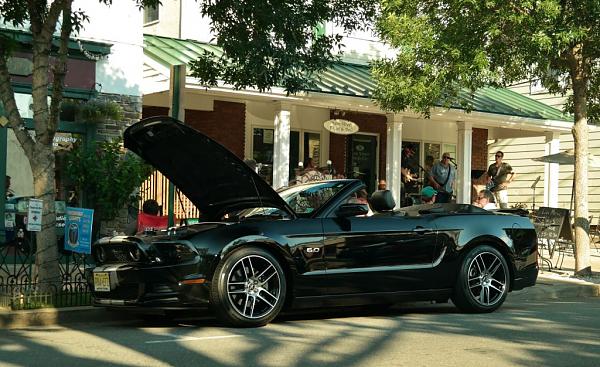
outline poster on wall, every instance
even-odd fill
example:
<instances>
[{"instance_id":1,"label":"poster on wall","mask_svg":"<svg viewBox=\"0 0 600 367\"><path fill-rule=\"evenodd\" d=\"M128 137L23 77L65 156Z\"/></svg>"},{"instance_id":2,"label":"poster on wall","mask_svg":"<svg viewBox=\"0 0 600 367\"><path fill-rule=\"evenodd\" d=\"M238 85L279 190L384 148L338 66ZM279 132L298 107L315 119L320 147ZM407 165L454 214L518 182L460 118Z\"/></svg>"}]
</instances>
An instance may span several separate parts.
<instances>
[{"instance_id":1,"label":"poster on wall","mask_svg":"<svg viewBox=\"0 0 600 367\"><path fill-rule=\"evenodd\" d=\"M66 207L65 224L65 229L64 249L78 253L91 254L92 225L93 223L93 209Z\"/></svg>"}]
</instances>

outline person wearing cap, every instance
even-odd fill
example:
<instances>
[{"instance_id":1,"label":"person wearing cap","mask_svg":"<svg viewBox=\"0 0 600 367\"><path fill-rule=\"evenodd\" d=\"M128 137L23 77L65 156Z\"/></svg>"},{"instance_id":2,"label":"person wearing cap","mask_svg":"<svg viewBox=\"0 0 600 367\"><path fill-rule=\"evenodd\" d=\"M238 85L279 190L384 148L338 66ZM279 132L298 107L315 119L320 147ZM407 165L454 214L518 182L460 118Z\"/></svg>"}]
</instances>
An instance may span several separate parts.
<instances>
[{"instance_id":1,"label":"person wearing cap","mask_svg":"<svg viewBox=\"0 0 600 367\"><path fill-rule=\"evenodd\" d=\"M436 198L437 192L433 187L429 186L425 186L421 191L420 193L421 199L421 204L432 204L436 202Z\"/></svg>"},{"instance_id":2,"label":"person wearing cap","mask_svg":"<svg viewBox=\"0 0 600 367\"><path fill-rule=\"evenodd\" d=\"M449 203L452 197L454 182L456 174L456 169L450 164L451 158L452 160L450 153L444 152L440 161L433 165L429 177L429 181L432 186L437 192L437 203Z\"/></svg>"}]
</instances>

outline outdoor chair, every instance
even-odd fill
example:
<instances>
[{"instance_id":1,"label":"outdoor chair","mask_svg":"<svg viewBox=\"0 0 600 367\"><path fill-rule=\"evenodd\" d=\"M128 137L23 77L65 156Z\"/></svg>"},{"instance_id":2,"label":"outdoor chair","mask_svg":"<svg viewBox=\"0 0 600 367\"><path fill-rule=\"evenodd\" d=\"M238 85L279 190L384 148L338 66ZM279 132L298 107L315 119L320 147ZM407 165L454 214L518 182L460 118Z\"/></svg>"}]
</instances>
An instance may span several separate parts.
<instances>
[{"instance_id":1,"label":"outdoor chair","mask_svg":"<svg viewBox=\"0 0 600 367\"><path fill-rule=\"evenodd\" d=\"M561 208L540 207L533 218L533 222L538 236L539 252L541 260L549 266L549 269L553 267L561 269L565 258L566 252L573 251L573 237L570 219L569 210ZM556 251L558 256L555 264L551 263ZM545 249L547 252L547 257L543 255Z\"/></svg>"},{"instance_id":2,"label":"outdoor chair","mask_svg":"<svg viewBox=\"0 0 600 367\"><path fill-rule=\"evenodd\" d=\"M599 215L596 224L593 224L593 221L594 215L590 216L590 229L589 233L590 243L590 247L593 246L596 248L596 251L600 252L600 248L599 244L600 238L600 217Z\"/></svg>"}]
</instances>

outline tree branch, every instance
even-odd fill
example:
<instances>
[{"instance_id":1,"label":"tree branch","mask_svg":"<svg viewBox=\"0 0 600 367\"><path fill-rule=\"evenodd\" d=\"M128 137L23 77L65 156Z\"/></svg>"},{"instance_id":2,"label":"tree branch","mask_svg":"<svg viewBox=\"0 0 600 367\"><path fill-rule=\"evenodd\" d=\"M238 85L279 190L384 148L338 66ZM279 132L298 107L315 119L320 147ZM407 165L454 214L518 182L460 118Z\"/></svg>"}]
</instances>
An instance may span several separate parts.
<instances>
[{"instance_id":1,"label":"tree branch","mask_svg":"<svg viewBox=\"0 0 600 367\"><path fill-rule=\"evenodd\" d=\"M1 99L6 113L8 117L9 125L12 128L28 159L32 162L34 155L34 142L30 135L26 131L23 120L18 110L10 78L6 61L7 59L5 55L0 55L0 99Z\"/></svg>"},{"instance_id":2,"label":"tree branch","mask_svg":"<svg viewBox=\"0 0 600 367\"><path fill-rule=\"evenodd\" d=\"M70 18L70 12L72 0L55 0L51 5L46 18L42 26L43 26L42 32L44 37L48 36L48 39L44 38L44 42L50 45L52 40L53 34L60 15L65 9L69 8L69 20Z\"/></svg>"}]
</instances>

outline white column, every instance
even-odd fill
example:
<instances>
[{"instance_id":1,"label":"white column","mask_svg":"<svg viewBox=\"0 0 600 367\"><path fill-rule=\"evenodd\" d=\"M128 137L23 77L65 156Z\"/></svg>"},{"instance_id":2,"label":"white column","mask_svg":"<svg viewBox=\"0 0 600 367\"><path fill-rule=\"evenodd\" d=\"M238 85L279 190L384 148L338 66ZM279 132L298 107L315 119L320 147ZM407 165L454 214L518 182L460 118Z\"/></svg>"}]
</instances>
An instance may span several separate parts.
<instances>
[{"instance_id":1,"label":"white column","mask_svg":"<svg viewBox=\"0 0 600 367\"><path fill-rule=\"evenodd\" d=\"M467 204L471 204L471 189L472 185L471 180L472 139L472 122L457 121L458 133L457 160L458 166L455 187L457 203Z\"/></svg>"},{"instance_id":2,"label":"white column","mask_svg":"<svg viewBox=\"0 0 600 367\"><path fill-rule=\"evenodd\" d=\"M544 206L554 207L558 207L559 171L559 164L555 163L544 163L544 197L543 202ZM559 153L560 147L560 133L556 132L546 134L545 155L554 154Z\"/></svg>"},{"instance_id":3,"label":"white column","mask_svg":"<svg viewBox=\"0 0 600 367\"><path fill-rule=\"evenodd\" d=\"M273 188L277 189L288 185L289 177L290 140L291 112L292 106L288 104L278 102L275 109L274 130L273 166Z\"/></svg>"},{"instance_id":4,"label":"white column","mask_svg":"<svg viewBox=\"0 0 600 367\"><path fill-rule=\"evenodd\" d=\"M402 138L402 134L403 116L396 114L387 114L387 129L386 152L386 175L387 187L392 193L396 203L396 208L399 208L401 204L401 160Z\"/></svg>"}]
</instances>

